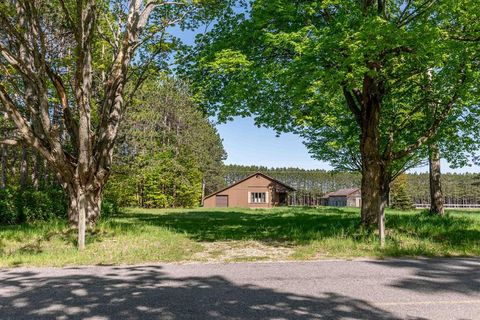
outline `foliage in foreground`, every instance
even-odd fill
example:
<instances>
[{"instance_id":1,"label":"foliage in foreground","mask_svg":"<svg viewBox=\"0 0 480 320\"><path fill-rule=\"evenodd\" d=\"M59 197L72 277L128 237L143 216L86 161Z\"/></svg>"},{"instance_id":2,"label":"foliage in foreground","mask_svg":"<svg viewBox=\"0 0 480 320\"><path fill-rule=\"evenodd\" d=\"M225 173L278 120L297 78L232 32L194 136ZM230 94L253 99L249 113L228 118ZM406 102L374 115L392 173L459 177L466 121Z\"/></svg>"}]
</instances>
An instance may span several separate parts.
<instances>
[{"instance_id":1,"label":"foliage in foreground","mask_svg":"<svg viewBox=\"0 0 480 320\"><path fill-rule=\"evenodd\" d=\"M219 261L296 260L341 257L447 256L480 256L480 212L464 212L452 211L444 218L422 214L417 211L402 212L393 210L387 211L387 243L384 249L379 248L375 234L358 228L360 220L356 209L322 207L317 209L309 208L282 208L270 210L249 210L239 209L217 210L198 209L184 210L163 210L131 209L120 215L115 215L101 221L95 229L89 231L88 246L81 254L75 248L75 232L68 229L64 222L58 220L42 223L0 227L0 266L38 265L51 266L105 264L129 264L151 262Z\"/></svg>"}]
</instances>

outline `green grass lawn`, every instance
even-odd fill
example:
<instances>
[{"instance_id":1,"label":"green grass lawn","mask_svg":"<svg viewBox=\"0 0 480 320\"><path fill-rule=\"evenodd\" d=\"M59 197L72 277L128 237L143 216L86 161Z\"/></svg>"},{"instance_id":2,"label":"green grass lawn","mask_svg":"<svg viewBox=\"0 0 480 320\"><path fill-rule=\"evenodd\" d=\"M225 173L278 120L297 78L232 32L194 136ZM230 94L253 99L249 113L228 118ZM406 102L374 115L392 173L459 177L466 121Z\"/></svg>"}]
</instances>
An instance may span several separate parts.
<instances>
[{"instance_id":1,"label":"green grass lawn","mask_svg":"<svg viewBox=\"0 0 480 320\"><path fill-rule=\"evenodd\" d=\"M86 265L97 264L128 264L152 262L226 261L299 260L333 258L419 256L480 256L480 211L465 212L450 211L444 219L414 212L387 211L387 243L384 249L379 248L376 235L359 228L359 209L322 207L317 209L311 208L281 208L269 210L225 209L202 209L162 210L128 209L122 214L101 220L94 230L90 230L87 236L87 249L80 253L75 249L76 235L75 230L69 230L63 221L53 221L31 225L9 226L0 226L0 267L29 265L42 266Z\"/></svg>"}]
</instances>

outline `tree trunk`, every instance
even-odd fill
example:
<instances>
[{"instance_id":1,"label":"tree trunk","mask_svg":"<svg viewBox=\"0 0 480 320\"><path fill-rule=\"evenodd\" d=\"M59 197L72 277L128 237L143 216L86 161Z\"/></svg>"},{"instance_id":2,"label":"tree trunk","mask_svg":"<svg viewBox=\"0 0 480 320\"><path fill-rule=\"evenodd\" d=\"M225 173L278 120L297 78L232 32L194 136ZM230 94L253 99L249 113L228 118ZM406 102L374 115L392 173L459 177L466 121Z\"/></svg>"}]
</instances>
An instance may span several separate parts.
<instances>
[{"instance_id":1,"label":"tree trunk","mask_svg":"<svg viewBox=\"0 0 480 320\"><path fill-rule=\"evenodd\" d=\"M1 161L1 172L0 185L0 189L2 189L6 188L7 184L7 149L5 145L1 144L0 146L0 150L1 154L0 153Z\"/></svg>"},{"instance_id":2,"label":"tree trunk","mask_svg":"<svg viewBox=\"0 0 480 320\"><path fill-rule=\"evenodd\" d=\"M78 250L85 250L85 237L87 225L94 225L99 218L101 209L102 189L91 191L92 188L83 188L76 186L69 186L67 189L69 200L68 216L69 224L73 227L77 226L78 234Z\"/></svg>"},{"instance_id":3,"label":"tree trunk","mask_svg":"<svg viewBox=\"0 0 480 320\"><path fill-rule=\"evenodd\" d=\"M362 173L361 191L362 193L362 210L361 214L362 220L362 224L369 226L376 224L380 215L380 209L386 207L388 203L389 191L389 180L384 168L383 164L373 163L368 166L364 166Z\"/></svg>"},{"instance_id":4,"label":"tree trunk","mask_svg":"<svg viewBox=\"0 0 480 320\"><path fill-rule=\"evenodd\" d=\"M361 219L362 224L367 227L371 227L377 224L379 229L380 244L383 247L385 239L385 209L388 203L389 189L389 179L387 174L383 165L378 163L370 163L370 165L364 165L362 172L362 181L361 190L362 196Z\"/></svg>"},{"instance_id":5,"label":"tree trunk","mask_svg":"<svg viewBox=\"0 0 480 320\"><path fill-rule=\"evenodd\" d=\"M361 190L362 196L361 221L364 226L371 227L378 223L379 230L380 244L383 247L385 239L385 231L384 210L388 201L389 183L386 168L386 162L382 157L380 149L380 119L382 88L375 80L367 76L364 81L360 119L361 135L360 148L362 164L362 181Z\"/></svg>"},{"instance_id":6,"label":"tree trunk","mask_svg":"<svg viewBox=\"0 0 480 320\"><path fill-rule=\"evenodd\" d=\"M370 227L377 223L382 199L381 189L382 187L382 167L381 159L379 154L380 142L379 121L380 117L380 101L377 94L374 93L379 90L372 79L367 77L364 82L364 89L361 115L361 127L360 148L362 164L362 183L361 187L362 197L361 220L363 225Z\"/></svg>"},{"instance_id":7,"label":"tree trunk","mask_svg":"<svg viewBox=\"0 0 480 320\"><path fill-rule=\"evenodd\" d=\"M28 159L27 148L25 144L22 144L22 150L20 166L20 179L19 183L20 187L22 190L26 189L27 185L28 175Z\"/></svg>"},{"instance_id":8,"label":"tree trunk","mask_svg":"<svg viewBox=\"0 0 480 320\"><path fill-rule=\"evenodd\" d=\"M68 221L71 226L77 226L79 223L79 217L83 209L85 213L85 223L88 225L94 225L100 216L102 194L101 190L89 191L89 188L81 188L77 186L71 186L67 188L69 200L68 215Z\"/></svg>"},{"instance_id":9,"label":"tree trunk","mask_svg":"<svg viewBox=\"0 0 480 320\"><path fill-rule=\"evenodd\" d=\"M33 159L34 163L33 162L33 167L31 175L32 187L33 185L34 189L38 191L40 183L40 178L41 172L40 174L42 159L38 153L36 151Z\"/></svg>"},{"instance_id":10,"label":"tree trunk","mask_svg":"<svg viewBox=\"0 0 480 320\"><path fill-rule=\"evenodd\" d=\"M430 213L442 216L444 215L444 199L441 184L441 175L440 154L438 146L435 142L429 146L429 171L430 193Z\"/></svg>"}]
</instances>

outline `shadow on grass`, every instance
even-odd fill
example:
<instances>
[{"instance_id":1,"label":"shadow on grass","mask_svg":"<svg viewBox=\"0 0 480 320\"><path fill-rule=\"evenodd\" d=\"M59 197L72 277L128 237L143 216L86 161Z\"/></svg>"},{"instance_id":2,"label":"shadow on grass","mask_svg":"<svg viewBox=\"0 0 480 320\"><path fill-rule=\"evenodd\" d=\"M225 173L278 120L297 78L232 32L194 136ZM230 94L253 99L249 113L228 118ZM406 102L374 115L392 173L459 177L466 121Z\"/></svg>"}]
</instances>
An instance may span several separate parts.
<instances>
[{"instance_id":1,"label":"shadow on grass","mask_svg":"<svg viewBox=\"0 0 480 320\"><path fill-rule=\"evenodd\" d=\"M240 209L220 210L196 210L181 212L165 212L158 214L133 211L122 218L112 222L115 226L126 230L133 225L147 225L167 228L176 232L183 233L193 240L206 242L236 240L251 240L267 242L271 244L280 243L305 244L315 240L321 240L326 238L349 239L360 242L368 242L376 244L376 236L360 227L360 217L358 211L350 209L322 207L316 209L310 208L288 208L272 211L267 210L245 211ZM391 247L386 249L385 254L394 256L430 254L421 246L423 240L459 249L466 247L478 246L480 237L480 228L478 222L468 217L451 215L444 217L438 217L412 213L400 213L395 212L387 214L387 226ZM420 245L415 247L407 247L401 248L400 244L406 237L418 240Z\"/></svg>"},{"instance_id":2,"label":"shadow on grass","mask_svg":"<svg viewBox=\"0 0 480 320\"><path fill-rule=\"evenodd\" d=\"M73 246L77 246L78 234L77 229L70 227L65 221L59 220L53 220L38 223L0 226L0 256L4 255L23 254L32 255L42 253L44 244L58 238L65 243ZM105 230L94 229L88 228L86 232L86 237L87 245L96 242L100 242L106 237L113 235ZM22 243L17 249L7 254L8 242L10 241Z\"/></svg>"},{"instance_id":3,"label":"shadow on grass","mask_svg":"<svg viewBox=\"0 0 480 320\"><path fill-rule=\"evenodd\" d=\"M103 319L300 319L398 319L395 315L364 300L356 299L343 294L327 292L313 296L284 292L251 284L238 284L221 276L189 277L173 277L163 271L162 266L140 266L136 267L116 267L91 271L79 269L61 271L60 275L48 272L39 273L34 271L8 270L0 274L2 303L2 319L84 319L88 318Z\"/></svg>"},{"instance_id":4,"label":"shadow on grass","mask_svg":"<svg viewBox=\"0 0 480 320\"><path fill-rule=\"evenodd\" d=\"M205 211L171 212L157 215L146 213L131 213L126 220L124 219L114 222L115 225L125 229L125 224L129 225L139 223L163 227L185 234L192 239L205 242L236 240L253 240L269 242L290 242L301 243L326 237L332 237L347 234L352 237L365 236L367 233L359 233L359 218L357 213L348 212L337 208L322 209L300 208L292 208L279 211L257 210L248 212L232 209L228 211Z\"/></svg>"},{"instance_id":5,"label":"shadow on grass","mask_svg":"<svg viewBox=\"0 0 480 320\"><path fill-rule=\"evenodd\" d=\"M448 215L444 217L433 216L421 214L392 214L387 217L387 227L398 235L411 236L411 237L451 246L465 247L478 246L480 237L480 224L472 218L462 216Z\"/></svg>"},{"instance_id":6,"label":"shadow on grass","mask_svg":"<svg viewBox=\"0 0 480 320\"><path fill-rule=\"evenodd\" d=\"M413 256L480 255L480 220L462 215L450 215L443 218L415 213L387 212L387 248L380 250L377 245L377 238L375 234L359 227L361 218L357 209L321 207L316 209L312 208L286 208L271 210L245 210L239 209L217 210L198 209L198 210L152 211L136 209L101 222L98 228L90 231L86 238L89 243L96 242L122 234L135 236L142 232L161 233L164 228L183 234L194 241L207 242L241 240L262 242L270 246L306 245L314 241L329 239L329 246L333 247L337 245L339 254L355 249L357 243L363 248L361 254L387 256ZM0 255L5 255L8 249L8 240L25 236L23 247L18 249L20 253L31 254L41 253L42 247L35 239L41 239L42 243L56 237L72 246L76 246L76 231L62 229L59 225L48 228L44 225L40 226L26 225L26 226L0 227Z\"/></svg>"}]
</instances>

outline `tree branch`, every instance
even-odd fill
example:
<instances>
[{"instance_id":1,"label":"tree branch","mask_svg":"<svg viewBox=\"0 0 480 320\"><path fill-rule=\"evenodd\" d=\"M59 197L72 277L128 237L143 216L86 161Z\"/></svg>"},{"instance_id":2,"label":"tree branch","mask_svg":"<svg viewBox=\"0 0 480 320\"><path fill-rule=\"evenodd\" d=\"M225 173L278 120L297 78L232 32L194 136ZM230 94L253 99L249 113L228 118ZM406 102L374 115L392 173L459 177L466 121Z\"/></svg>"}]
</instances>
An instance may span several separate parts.
<instances>
[{"instance_id":1,"label":"tree branch","mask_svg":"<svg viewBox=\"0 0 480 320\"><path fill-rule=\"evenodd\" d=\"M74 144L78 147L78 123L74 119L71 113L69 106L67 94L65 87L60 76L53 71L49 65L47 65L46 68L47 73L53 84L59 97L60 102L62 106L62 112L65 124Z\"/></svg>"},{"instance_id":2,"label":"tree branch","mask_svg":"<svg viewBox=\"0 0 480 320\"><path fill-rule=\"evenodd\" d=\"M61 8L64 13L67 20L67 22L72 30L74 29L74 23L70 13L66 5L64 0L59 0Z\"/></svg>"},{"instance_id":3,"label":"tree branch","mask_svg":"<svg viewBox=\"0 0 480 320\"><path fill-rule=\"evenodd\" d=\"M0 145L16 145L20 142L18 140L12 139L6 139L4 140L0 140Z\"/></svg>"},{"instance_id":4,"label":"tree branch","mask_svg":"<svg viewBox=\"0 0 480 320\"><path fill-rule=\"evenodd\" d=\"M397 151L392 153L391 158L393 160L397 160L402 158L408 155L413 151L424 144L427 141L436 134L437 131L452 109L455 103L459 97L457 93L455 93L452 98L447 105L440 116L436 118L432 124L425 132L417 141L407 146L403 150Z\"/></svg>"},{"instance_id":5,"label":"tree branch","mask_svg":"<svg viewBox=\"0 0 480 320\"><path fill-rule=\"evenodd\" d=\"M356 121L360 126L362 122L361 117L361 109L357 104L354 97L350 91L344 86L343 88L343 92L346 99L347 105L355 117ZM357 99L359 98L356 96L360 93L353 91L356 93L354 93Z\"/></svg>"},{"instance_id":6,"label":"tree branch","mask_svg":"<svg viewBox=\"0 0 480 320\"><path fill-rule=\"evenodd\" d=\"M53 163L54 158L50 151L43 143L34 133L31 127L26 120L17 109L13 101L2 84L0 84L0 100L4 106L10 119L15 123L18 129L18 134L28 143L42 154L49 163Z\"/></svg>"},{"instance_id":7,"label":"tree branch","mask_svg":"<svg viewBox=\"0 0 480 320\"><path fill-rule=\"evenodd\" d=\"M380 60L384 61L383 60L387 55L392 54L398 55L402 53L410 53L414 52L414 49L410 47L404 46L400 46L398 47L386 49L381 52L379 56Z\"/></svg>"},{"instance_id":8,"label":"tree branch","mask_svg":"<svg viewBox=\"0 0 480 320\"><path fill-rule=\"evenodd\" d=\"M403 16L402 19L397 22L398 27L402 27L406 25L418 17L426 13L430 7L431 7L438 1L436 0L426 0L426 1L417 7L416 10ZM406 11L405 9L404 12Z\"/></svg>"}]
</instances>

